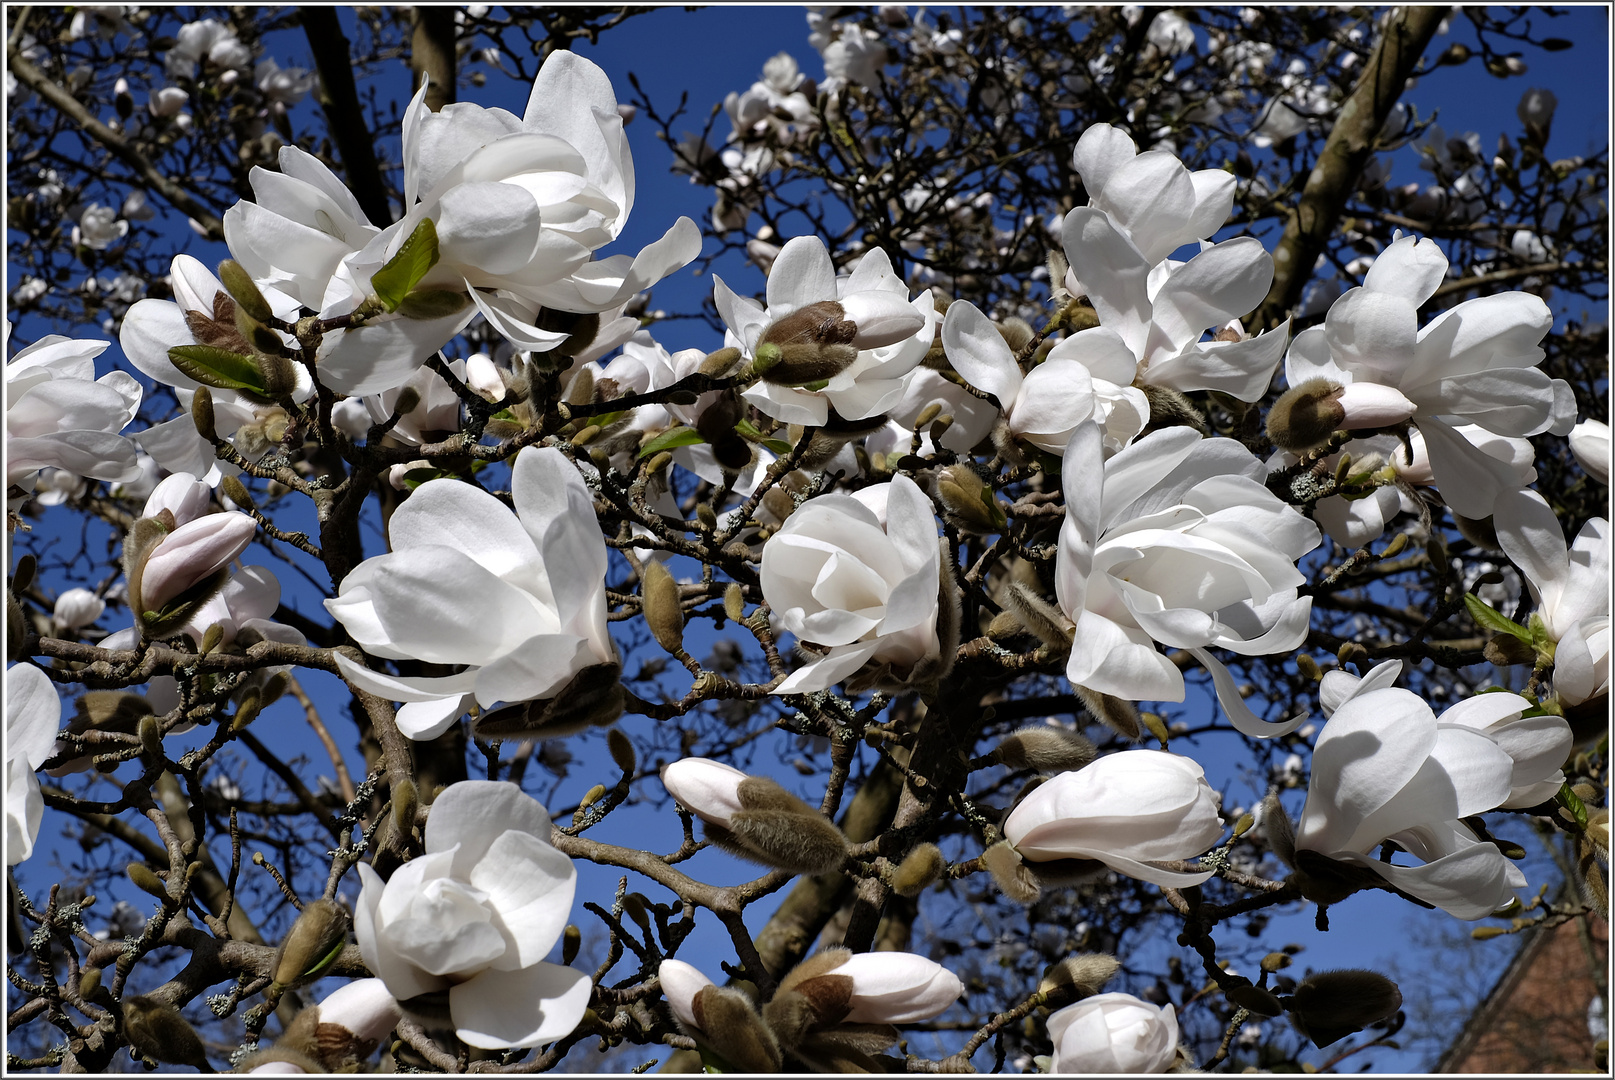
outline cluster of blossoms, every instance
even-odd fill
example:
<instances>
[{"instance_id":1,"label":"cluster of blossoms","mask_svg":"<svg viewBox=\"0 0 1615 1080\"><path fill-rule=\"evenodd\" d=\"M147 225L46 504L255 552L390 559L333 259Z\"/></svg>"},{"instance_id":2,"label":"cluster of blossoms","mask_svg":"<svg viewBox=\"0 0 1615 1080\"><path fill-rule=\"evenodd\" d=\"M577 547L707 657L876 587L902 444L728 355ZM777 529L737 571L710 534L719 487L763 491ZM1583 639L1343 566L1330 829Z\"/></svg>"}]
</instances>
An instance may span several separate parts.
<instances>
[{"instance_id":1,"label":"cluster of blossoms","mask_svg":"<svg viewBox=\"0 0 1615 1080\"><path fill-rule=\"evenodd\" d=\"M1103 123L1084 131L1071 159L1089 199L1060 220L1053 301L1093 317L1026 334L969 302L912 290L879 248L839 269L818 237L795 237L770 250L764 303L713 280L724 348L668 352L630 312L645 290L699 255L700 235L686 218L636 255L596 256L623 232L636 192L621 110L602 70L564 50L543 65L523 115L462 102L429 112L423 86L402 117L403 217L382 227L318 158L288 146L223 219L231 257L214 273L186 254L173 259L173 300L144 299L128 310L120 340L133 366L173 390L185 413L124 438L142 395L128 374L93 375L102 343L43 338L7 364L8 496L23 500L47 471L126 484L164 470L123 539L123 591L134 625L103 639L108 650L176 642L197 655L267 653L275 663L231 685L238 729L287 688L286 656L306 656L304 634L276 620L281 586L268 568L239 564L264 522L237 474L261 461L277 469L307 432L388 453L388 551L344 566L323 606L357 647L321 653L354 690L398 705L391 734L426 742L461 723L483 740L558 738L614 723L625 710L607 544L634 553L638 608L659 645L683 661L684 598L648 527L603 538L596 503L627 501L683 523L663 471L677 465L746 500L743 511L698 520L727 560L756 563L753 624L797 646L752 697L916 692L935 702L962 652L961 535L1018 548L996 489L1035 475L1061 502L1040 562L1026 543L991 595L1002 611L982 640L1036 639L1032 661L1065 679L1095 716L1138 738L1134 701L1185 701L1190 661L1209 672L1223 716L1244 737L1303 739L1306 716L1259 718L1217 652L1276 657L1307 643L1313 615L1304 560L1329 536L1366 546L1414 501L1437 495L1465 527L1488 530L1525 579L1535 611L1525 628L1474 602L1536 651L1531 693L1481 692L1440 713L1393 683L1401 663L1321 676L1307 800L1293 827L1274 795L1261 822L1301 894L1325 907L1364 887L1387 887L1468 920L1493 915L1527 882L1473 817L1545 804L1559 793L1572 734L1562 712L1609 692L1608 521L1595 517L1570 544L1533 482L1531 436L1569 435L1590 476L1608 483L1608 428L1578 426L1570 386L1538 370L1552 314L1525 292L1475 298L1419 323L1450 269L1435 241L1399 236L1309 330L1243 328L1274 280L1273 257L1251 236L1218 240L1235 201L1232 173L1197 171ZM543 1046L576 1032L597 995L566 934L578 874L545 808L510 782L462 781L432 793L414 859L360 864L352 930L375 981L321 1002L310 1025L344 1030L340 1054L291 1028L254 1070L318 1072L407 1018L482 1050ZM988 828L979 866L1015 901L1114 872L1168 889L1194 888L1218 873L1226 819L1200 764L1165 747L1099 754L1080 736L1030 728L1003 741L993 762L1039 774ZM656 970L674 1025L717 1068L873 1071L904 1025L941 1016L965 993L957 975L919 955L827 948L789 970L767 1001L669 957ZM190 724L176 677L95 707L60 733L60 701L42 669L22 663L7 671L7 862L30 856L44 811L37 769L82 770L92 728L156 742ZM828 876L860 857L832 819L771 781L709 758L683 757L660 771L666 793L724 850L786 872ZM1099 991L1100 978L1047 1019L1054 1071L1164 1071L1184 1064L1174 1009ZM783 55L727 107L743 155L772 154L815 117L816 90ZM1282 363L1289 387L1268 413L1271 462L1194 422L1193 391L1262 402ZM339 905L324 899L304 910L276 963L276 992L311 978L349 931ZM886 46L861 24L820 20L814 29L832 85L878 85ZM508 493L439 470L466 401L483 434L510 439ZM210 19L187 25L167 59L175 80L247 71L253 51ZM1320 104L1299 81L1257 129L1276 142ZM80 589L55 601L60 633L90 627L106 613L105 595ZM941 853L915 849L890 878L906 897L942 878ZM1151 22L1149 46L1172 57L1198 48L1192 26L1170 13ZM479 317L512 355L435 356ZM386 828L407 848L422 808L395 783ZM265 95L288 104L310 87L269 60L255 74ZM83 214L76 242L104 247L123 234L103 207ZM1351 491L1309 501L1294 484L1332 469ZM944 56L959 41L914 21L910 36ZM737 579L723 612L741 623L748 594Z\"/></svg>"}]
</instances>

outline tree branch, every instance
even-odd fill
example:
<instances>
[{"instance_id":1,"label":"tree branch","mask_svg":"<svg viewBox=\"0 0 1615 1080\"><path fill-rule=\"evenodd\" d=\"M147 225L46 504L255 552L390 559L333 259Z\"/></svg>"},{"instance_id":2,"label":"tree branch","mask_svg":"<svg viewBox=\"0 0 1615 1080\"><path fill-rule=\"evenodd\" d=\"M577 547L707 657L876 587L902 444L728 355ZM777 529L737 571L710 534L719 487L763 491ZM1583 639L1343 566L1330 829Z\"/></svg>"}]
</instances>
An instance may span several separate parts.
<instances>
[{"instance_id":1,"label":"tree branch","mask_svg":"<svg viewBox=\"0 0 1615 1080\"><path fill-rule=\"evenodd\" d=\"M348 184L363 211L373 224L384 226L391 222L391 212L370 133L366 127L354 80L348 41L342 31L336 9L306 6L299 9L299 16L309 43L320 79L319 100L343 166Z\"/></svg>"}]
</instances>

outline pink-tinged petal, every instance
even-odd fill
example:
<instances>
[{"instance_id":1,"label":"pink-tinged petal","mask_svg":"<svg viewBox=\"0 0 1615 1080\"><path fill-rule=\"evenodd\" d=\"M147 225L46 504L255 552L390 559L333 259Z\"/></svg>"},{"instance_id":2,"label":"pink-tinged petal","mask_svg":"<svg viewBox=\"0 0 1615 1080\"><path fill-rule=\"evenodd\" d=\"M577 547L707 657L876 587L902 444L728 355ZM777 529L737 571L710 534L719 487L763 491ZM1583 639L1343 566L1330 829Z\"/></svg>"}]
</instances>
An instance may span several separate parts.
<instances>
[{"instance_id":1,"label":"pink-tinged petal","mask_svg":"<svg viewBox=\"0 0 1615 1080\"><path fill-rule=\"evenodd\" d=\"M141 513L141 517L155 517L166 508L173 516L177 525L183 525L206 514L212 502L212 489L207 485L198 481L187 475L173 475L162 480L149 495Z\"/></svg>"},{"instance_id":2,"label":"pink-tinged petal","mask_svg":"<svg viewBox=\"0 0 1615 1080\"><path fill-rule=\"evenodd\" d=\"M739 784L749 775L725 763L705 758L684 758L662 767L661 779L664 786L677 802L704 820L722 826L727 824L734 814L743 809L738 793Z\"/></svg>"},{"instance_id":3,"label":"pink-tinged petal","mask_svg":"<svg viewBox=\"0 0 1615 1080\"><path fill-rule=\"evenodd\" d=\"M766 292L769 319L776 320L816 302L836 299L835 268L822 241L813 236L798 236L784 244L768 275Z\"/></svg>"},{"instance_id":4,"label":"pink-tinged petal","mask_svg":"<svg viewBox=\"0 0 1615 1080\"><path fill-rule=\"evenodd\" d=\"M512 830L529 834L547 843L551 832L550 818L542 804L509 782L467 780L448 785L432 804L423 836L425 849L430 853L453 852L452 868L446 872L458 880L468 880L476 867L487 855L493 842L504 833Z\"/></svg>"},{"instance_id":5,"label":"pink-tinged petal","mask_svg":"<svg viewBox=\"0 0 1615 1080\"><path fill-rule=\"evenodd\" d=\"M1093 553L1101 531L1100 519L1104 478L1103 433L1096 423L1084 423L1077 427L1064 453L1061 476L1066 498L1066 511L1059 535L1056 566L1056 596L1062 611L1075 622L1085 609L1089 578L1093 571Z\"/></svg>"},{"instance_id":6,"label":"pink-tinged petal","mask_svg":"<svg viewBox=\"0 0 1615 1080\"><path fill-rule=\"evenodd\" d=\"M1405 388L1487 370L1534 367L1545 355L1540 343L1554 321L1549 307L1539 296L1516 291L1470 299L1440 314L1418 333L1415 364L1404 380Z\"/></svg>"},{"instance_id":7,"label":"pink-tinged petal","mask_svg":"<svg viewBox=\"0 0 1615 1080\"><path fill-rule=\"evenodd\" d=\"M1022 384L1022 377L1011 350L991 321L970 302L961 300L950 305L943 321L941 334L945 352L954 369L972 386L994 396L1005 410L1012 408Z\"/></svg>"},{"instance_id":8,"label":"pink-tinged petal","mask_svg":"<svg viewBox=\"0 0 1615 1080\"><path fill-rule=\"evenodd\" d=\"M1080 363L1087 368L1092 377L1123 386L1131 384L1137 372L1137 358L1116 331L1101 326L1081 331L1061 340L1049 352L1045 362L1070 360ZM1153 382L1155 373L1152 365L1151 374Z\"/></svg>"},{"instance_id":9,"label":"pink-tinged petal","mask_svg":"<svg viewBox=\"0 0 1615 1080\"><path fill-rule=\"evenodd\" d=\"M28 664L17 664L7 669L5 676L6 720L6 747L9 757L27 762L28 770L37 769L51 754L58 732L61 710L60 698L51 679L40 669Z\"/></svg>"},{"instance_id":10,"label":"pink-tinged petal","mask_svg":"<svg viewBox=\"0 0 1615 1080\"><path fill-rule=\"evenodd\" d=\"M850 1011L843 1022L901 1024L928 1019L942 1013L963 994L963 984L951 971L924 957L902 952L868 952L854 955L833 970L834 974L851 978L854 984Z\"/></svg>"},{"instance_id":11,"label":"pink-tinged petal","mask_svg":"<svg viewBox=\"0 0 1615 1080\"><path fill-rule=\"evenodd\" d=\"M475 977L450 988L450 1009L459 1039L469 1045L485 1049L540 1046L570 1034L581 1021L588 1006L593 984L587 975L556 964L542 963L515 971L485 970Z\"/></svg>"},{"instance_id":12,"label":"pink-tinged petal","mask_svg":"<svg viewBox=\"0 0 1615 1080\"><path fill-rule=\"evenodd\" d=\"M1244 735L1254 738L1270 738L1289 734L1304 724L1310 715L1304 711L1292 718L1276 723L1270 723L1260 718L1245 704L1236 684L1226 667L1204 648L1190 648L1190 653L1195 656L1213 677L1219 703L1235 729Z\"/></svg>"},{"instance_id":13,"label":"pink-tinged petal","mask_svg":"<svg viewBox=\"0 0 1615 1080\"><path fill-rule=\"evenodd\" d=\"M579 671L599 660L588 639L567 634L540 634L526 640L479 669L476 681L476 699L484 709L500 701L518 702L551 696Z\"/></svg>"},{"instance_id":14,"label":"pink-tinged petal","mask_svg":"<svg viewBox=\"0 0 1615 1080\"><path fill-rule=\"evenodd\" d=\"M1147 285L1151 264L1102 210L1080 206L1069 213L1063 223L1062 244L1072 271L1083 284L1102 324L1115 330L1135 356L1144 356L1151 325L1152 306L1149 299Z\"/></svg>"},{"instance_id":15,"label":"pink-tinged petal","mask_svg":"<svg viewBox=\"0 0 1615 1080\"><path fill-rule=\"evenodd\" d=\"M577 873L571 859L544 840L525 832L507 831L497 837L469 875L470 884L488 895L487 903L495 912L493 924L506 937L507 950L493 965L496 969L511 970L540 963L560 939L569 919L575 893Z\"/></svg>"},{"instance_id":16,"label":"pink-tinged petal","mask_svg":"<svg viewBox=\"0 0 1615 1080\"><path fill-rule=\"evenodd\" d=\"M1287 319L1279 327L1251 338L1236 342L1202 341L1180 354L1151 360L1146 379L1149 384L1187 391L1208 389L1223 392L1245 401L1258 401L1267 391L1279 362L1284 357L1289 324Z\"/></svg>"},{"instance_id":17,"label":"pink-tinged petal","mask_svg":"<svg viewBox=\"0 0 1615 1080\"><path fill-rule=\"evenodd\" d=\"M1500 368L1487 371L1459 375L1424 384L1410 391L1412 397L1425 412L1463 418L1499 435L1517 437L1539 434L1553 425L1556 394L1555 380L1535 368Z\"/></svg>"},{"instance_id":18,"label":"pink-tinged petal","mask_svg":"<svg viewBox=\"0 0 1615 1080\"><path fill-rule=\"evenodd\" d=\"M1296 832L1296 847L1330 853L1348 850L1362 822L1396 797L1418 773L1437 743L1438 729L1433 713L1419 697L1405 690L1391 688L1357 694L1337 709L1318 737L1312 757L1312 776L1307 799Z\"/></svg>"},{"instance_id":19,"label":"pink-tinged petal","mask_svg":"<svg viewBox=\"0 0 1615 1080\"><path fill-rule=\"evenodd\" d=\"M1363 287L1369 290L1400 296L1416 307L1421 306L1433 295L1444 279L1448 268L1448 260L1433 239L1416 239L1410 235L1394 241L1376 258L1365 276Z\"/></svg>"},{"instance_id":20,"label":"pink-tinged petal","mask_svg":"<svg viewBox=\"0 0 1615 1080\"><path fill-rule=\"evenodd\" d=\"M1318 694L1319 704L1326 717L1330 717L1346 702L1359 695L1393 686L1402 671L1402 660L1388 660L1376 665L1363 677L1355 676L1340 668L1326 672L1320 684Z\"/></svg>"},{"instance_id":21,"label":"pink-tinged petal","mask_svg":"<svg viewBox=\"0 0 1615 1080\"><path fill-rule=\"evenodd\" d=\"M1442 421L1433 417L1421 416L1416 418L1416 426L1423 437L1434 482L1450 508L1462 516L1479 519L1492 516L1501 498L1522 488L1522 482L1513 466L1489 455Z\"/></svg>"},{"instance_id":22,"label":"pink-tinged petal","mask_svg":"<svg viewBox=\"0 0 1615 1080\"><path fill-rule=\"evenodd\" d=\"M360 863L357 868L361 882L361 894L355 905L354 918L355 937L365 963L382 981L392 996L398 999L406 999L443 988L449 980L428 974L406 960L380 941L378 924L381 905L387 886L368 864Z\"/></svg>"},{"instance_id":23,"label":"pink-tinged petal","mask_svg":"<svg viewBox=\"0 0 1615 1080\"><path fill-rule=\"evenodd\" d=\"M1328 336L1322 326L1315 326L1298 333L1291 343L1285 361L1285 375L1288 385L1293 387L1314 378L1324 378L1339 384L1348 384L1353 381L1353 376L1338 365L1331 351Z\"/></svg>"},{"instance_id":24,"label":"pink-tinged petal","mask_svg":"<svg viewBox=\"0 0 1615 1080\"><path fill-rule=\"evenodd\" d=\"M246 514L230 512L200 518L179 527L162 539L147 558L141 577L141 595L139 599L146 611L157 611L187 589L211 576L240 555L251 542L256 531L256 522Z\"/></svg>"},{"instance_id":25,"label":"pink-tinged petal","mask_svg":"<svg viewBox=\"0 0 1615 1080\"><path fill-rule=\"evenodd\" d=\"M1076 621L1073 647L1066 669L1068 681L1094 691L1132 700L1182 701L1185 691L1183 677L1174 664L1157 650L1154 643L1144 631L1136 627L1125 627L1107 618L1085 610Z\"/></svg>"},{"instance_id":26,"label":"pink-tinged petal","mask_svg":"<svg viewBox=\"0 0 1615 1080\"><path fill-rule=\"evenodd\" d=\"M674 959L665 959L659 964L658 975L664 995L671 1011L687 1030L700 1030L695 1018L693 1008L694 997L702 990L715 984L696 968L688 963Z\"/></svg>"},{"instance_id":27,"label":"pink-tinged petal","mask_svg":"<svg viewBox=\"0 0 1615 1080\"><path fill-rule=\"evenodd\" d=\"M1154 297L1153 320L1176 352L1196 341L1207 328L1222 325L1251 311L1266 296L1274 275L1273 260L1258 239L1244 236L1208 247L1174 272Z\"/></svg>"},{"instance_id":28,"label":"pink-tinged petal","mask_svg":"<svg viewBox=\"0 0 1615 1080\"><path fill-rule=\"evenodd\" d=\"M1365 379L1395 384L1400 382L1413 363L1418 320L1416 306L1404 296L1374 291L1360 287L1345 292L1329 309L1323 329L1335 363Z\"/></svg>"},{"instance_id":29,"label":"pink-tinged petal","mask_svg":"<svg viewBox=\"0 0 1615 1080\"><path fill-rule=\"evenodd\" d=\"M1408 867L1392 865L1358 853L1336 852L1333 857L1373 871L1401 890L1438 907L1457 918L1468 921L1484 918L1506 904L1513 895L1507 880L1511 864L1493 844L1477 844L1422 866Z\"/></svg>"}]
</instances>

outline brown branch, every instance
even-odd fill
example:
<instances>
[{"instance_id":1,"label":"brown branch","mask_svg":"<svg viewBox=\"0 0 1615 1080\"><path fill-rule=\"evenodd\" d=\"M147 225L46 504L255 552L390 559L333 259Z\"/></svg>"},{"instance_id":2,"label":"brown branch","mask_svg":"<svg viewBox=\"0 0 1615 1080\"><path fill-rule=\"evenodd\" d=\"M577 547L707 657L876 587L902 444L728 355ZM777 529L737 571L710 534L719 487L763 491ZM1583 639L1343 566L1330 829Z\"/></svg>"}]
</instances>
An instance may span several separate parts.
<instances>
[{"instance_id":1,"label":"brown branch","mask_svg":"<svg viewBox=\"0 0 1615 1080\"><path fill-rule=\"evenodd\" d=\"M447 104L456 101L456 38L455 9L448 7L418 5L413 8L413 32L411 42L410 66L413 73L412 89L418 91L424 77L430 82L424 101L427 110L438 112Z\"/></svg>"},{"instance_id":2,"label":"brown branch","mask_svg":"<svg viewBox=\"0 0 1615 1080\"><path fill-rule=\"evenodd\" d=\"M363 211L373 224L384 226L391 222L391 211L373 145L373 138L362 121L363 114L354 79L348 41L341 28L336 8L306 6L299 9L299 16L311 49L319 78L319 100L344 170L348 184Z\"/></svg>"},{"instance_id":3,"label":"brown branch","mask_svg":"<svg viewBox=\"0 0 1615 1080\"><path fill-rule=\"evenodd\" d=\"M1403 91L1424 50L1450 9L1439 7L1405 7L1392 12L1356 87L1343 105L1274 254L1275 276L1269 293L1251 321L1256 326L1274 327L1296 306L1363 170L1374 150L1376 137Z\"/></svg>"}]
</instances>

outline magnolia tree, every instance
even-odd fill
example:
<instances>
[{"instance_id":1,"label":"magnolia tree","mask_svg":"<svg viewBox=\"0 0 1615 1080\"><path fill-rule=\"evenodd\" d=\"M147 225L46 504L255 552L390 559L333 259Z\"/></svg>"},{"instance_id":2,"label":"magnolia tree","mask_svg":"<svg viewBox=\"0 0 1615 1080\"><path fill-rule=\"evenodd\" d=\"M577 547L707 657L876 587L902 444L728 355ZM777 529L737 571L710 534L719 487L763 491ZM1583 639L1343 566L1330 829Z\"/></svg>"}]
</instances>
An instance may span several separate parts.
<instances>
[{"instance_id":1,"label":"magnolia tree","mask_svg":"<svg viewBox=\"0 0 1615 1080\"><path fill-rule=\"evenodd\" d=\"M1328 1063L1387 1043L1404 1022L1402 989L1384 971L1291 967L1306 942L1273 939L1268 920L1303 911L1318 931L1370 893L1476 924L1479 940L1606 913L1609 603L1606 152L1566 158L1552 91L1522 86L1517 116L1484 135L1443 133L1418 83L1523 76L1530 58L1569 49L1549 13L1438 9L825 10L692 135L675 109L570 50L645 12L505 10L12 9L7 34L10 117L6 756L10 1068L103 1071L130 1057L207 1071L537 1071L611 1063L720 1071L1157 1071ZM627 122L658 131L702 217L655 222L645 245L617 251L637 196ZM650 307L694 268L718 270L698 311ZM404 56L418 89L394 108L373 89ZM571 791L568 765L606 782Z\"/></svg>"}]
</instances>

